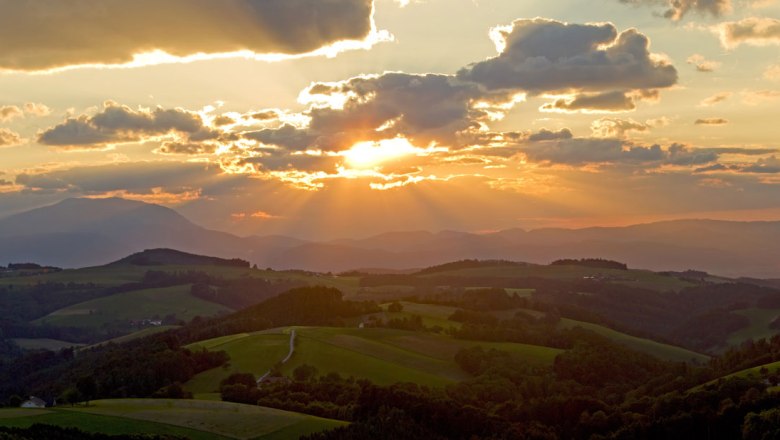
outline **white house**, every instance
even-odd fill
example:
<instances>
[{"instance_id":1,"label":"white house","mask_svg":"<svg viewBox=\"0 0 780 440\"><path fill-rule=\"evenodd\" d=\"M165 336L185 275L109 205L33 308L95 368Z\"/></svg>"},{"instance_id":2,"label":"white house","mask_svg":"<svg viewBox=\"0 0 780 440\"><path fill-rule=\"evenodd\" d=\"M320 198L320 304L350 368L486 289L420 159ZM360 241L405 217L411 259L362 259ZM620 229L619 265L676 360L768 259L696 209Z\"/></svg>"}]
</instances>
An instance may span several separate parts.
<instances>
[{"instance_id":1,"label":"white house","mask_svg":"<svg viewBox=\"0 0 780 440\"><path fill-rule=\"evenodd\" d=\"M29 399L21 404L21 408L45 408L46 406L46 402L39 398L31 396Z\"/></svg>"}]
</instances>

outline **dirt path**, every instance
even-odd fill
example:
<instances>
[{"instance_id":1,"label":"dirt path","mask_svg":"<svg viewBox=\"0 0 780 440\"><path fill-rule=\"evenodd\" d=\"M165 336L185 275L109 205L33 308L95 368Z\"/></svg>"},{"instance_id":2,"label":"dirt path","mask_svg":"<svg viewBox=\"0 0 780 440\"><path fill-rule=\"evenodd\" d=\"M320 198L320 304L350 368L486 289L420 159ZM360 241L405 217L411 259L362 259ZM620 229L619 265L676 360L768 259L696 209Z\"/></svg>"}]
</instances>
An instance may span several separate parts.
<instances>
[{"instance_id":1,"label":"dirt path","mask_svg":"<svg viewBox=\"0 0 780 440\"><path fill-rule=\"evenodd\" d=\"M296 331L297 330L293 329L291 331L289 343L289 351L287 355L281 362L282 365L287 363L290 360L294 353L295 348L294 343L295 343ZM266 373L261 376L257 381L258 385L261 382L271 374L270 368Z\"/></svg>"}]
</instances>

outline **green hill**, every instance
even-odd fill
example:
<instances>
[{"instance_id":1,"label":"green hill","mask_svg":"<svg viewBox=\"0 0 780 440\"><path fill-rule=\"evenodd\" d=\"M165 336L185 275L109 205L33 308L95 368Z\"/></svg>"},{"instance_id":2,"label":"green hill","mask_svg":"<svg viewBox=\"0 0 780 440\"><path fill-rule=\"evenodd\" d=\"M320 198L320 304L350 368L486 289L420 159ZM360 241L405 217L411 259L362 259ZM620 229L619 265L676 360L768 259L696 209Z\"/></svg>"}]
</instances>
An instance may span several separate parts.
<instances>
[{"instance_id":1,"label":"green hill","mask_svg":"<svg viewBox=\"0 0 780 440\"><path fill-rule=\"evenodd\" d=\"M109 434L152 434L181 436L192 439L279 439L292 438L345 425L347 423L285 411L262 407L230 403L192 400L140 399L95 400L89 407L61 408L41 410L0 410L0 424L4 426L27 427L35 423L43 423L66 427L74 427L90 432L99 432Z\"/></svg>"},{"instance_id":2,"label":"green hill","mask_svg":"<svg viewBox=\"0 0 780 440\"><path fill-rule=\"evenodd\" d=\"M223 266L249 268L250 266L249 262L239 259L226 259L215 257L205 256L188 253L172 249L151 249L136 253L115 262L110 265L121 265L126 264L144 266L186 265L191 266Z\"/></svg>"},{"instance_id":3,"label":"green hill","mask_svg":"<svg viewBox=\"0 0 780 440\"><path fill-rule=\"evenodd\" d=\"M316 367L322 375L333 371L344 377L366 378L378 384L390 384L398 382L411 382L433 386L440 386L469 378L454 361L455 354L461 349L476 346L499 349L521 354L531 363L551 364L560 350L547 347L510 343L495 343L457 340L444 335L375 328L351 328L301 327L296 329L297 334L294 354L288 363L283 366L282 373L289 374L299 365L308 364ZM193 393L211 393L217 390L220 381L236 371L248 372L260 376L271 366L285 357L288 350L288 339L284 328L255 333L235 335L197 343L189 347L225 350L231 357L231 367L207 371L198 375L184 386Z\"/></svg>"},{"instance_id":4,"label":"green hill","mask_svg":"<svg viewBox=\"0 0 780 440\"><path fill-rule=\"evenodd\" d=\"M125 323L132 320L161 319L168 315L175 315L176 319L189 320L197 316L210 316L231 311L227 307L200 299L190 295L190 285L183 285L166 288L150 289L121 293L73 305L56 311L36 321L38 323L47 325L77 327L100 327L121 322Z\"/></svg>"},{"instance_id":5,"label":"green hill","mask_svg":"<svg viewBox=\"0 0 780 440\"><path fill-rule=\"evenodd\" d=\"M710 358L703 354L672 345L662 343L651 340L630 335L596 324L564 318L560 322L559 327L568 329L578 327L592 331L615 342L637 351L652 355L661 359L675 362L684 361L705 362ZM400 318L418 315L422 317L425 326L460 327L461 323L447 320L458 308L451 306L432 304L421 304L410 302L402 302L403 312L389 313L385 312L381 315L386 318ZM526 313L536 317L541 316L541 312L525 309L513 309L494 313L499 319L508 319L520 312Z\"/></svg>"}]
</instances>

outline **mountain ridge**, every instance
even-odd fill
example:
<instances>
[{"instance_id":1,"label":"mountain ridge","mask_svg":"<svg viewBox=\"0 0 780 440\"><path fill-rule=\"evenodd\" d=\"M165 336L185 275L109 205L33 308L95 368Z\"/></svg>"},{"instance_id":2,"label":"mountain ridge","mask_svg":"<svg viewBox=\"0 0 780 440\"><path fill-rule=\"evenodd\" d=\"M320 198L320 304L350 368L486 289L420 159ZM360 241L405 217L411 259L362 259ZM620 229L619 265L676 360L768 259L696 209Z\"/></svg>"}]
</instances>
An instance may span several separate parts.
<instances>
[{"instance_id":1,"label":"mountain ridge","mask_svg":"<svg viewBox=\"0 0 780 440\"><path fill-rule=\"evenodd\" d=\"M780 221L734 222L719 220L674 220L617 227L593 227L577 229L545 228L528 230L516 228L483 234L454 231L393 231L362 238L348 238L326 241L309 241L281 235L239 237L230 233L203 228L172 209L147 203L114 198L110 199L67 199L57 204L35 209L0 219L0 261L29 261L64 267L79 267L103 264L146 249L171 248L190 253L226 258L241 258L259 266L277 269L300 269L324 272L341 272L363 267L400 270L434 265L461 259L503 259L544 264L559 258L605 258L652 270L674 270L697 269L720 275L765 278L780 278L780 251L772 244L780 242Z\"/></svg>"}]
</instances>

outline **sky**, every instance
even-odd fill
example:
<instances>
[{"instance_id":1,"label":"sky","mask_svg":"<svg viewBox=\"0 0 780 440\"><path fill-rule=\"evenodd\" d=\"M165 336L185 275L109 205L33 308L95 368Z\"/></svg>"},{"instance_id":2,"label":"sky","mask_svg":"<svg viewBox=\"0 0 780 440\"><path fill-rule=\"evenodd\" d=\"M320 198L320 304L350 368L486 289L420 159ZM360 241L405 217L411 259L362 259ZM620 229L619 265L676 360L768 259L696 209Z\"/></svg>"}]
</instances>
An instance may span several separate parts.
<instances>
[{"instance_id":1,"label":"sky","mask_svg":"<svg viewBox=\"0 0 780 440\"><path fill-rule=\"evenodd\" d=\"M72 197L120 197L171 206L199 225L243 235L283 234L312 239L360 237L388 231L411 230L484 232L512 228L609 226L681 218L780 221L780 0L133 0L0 0L0 218Z\"/></svg>"}]
</instances>

